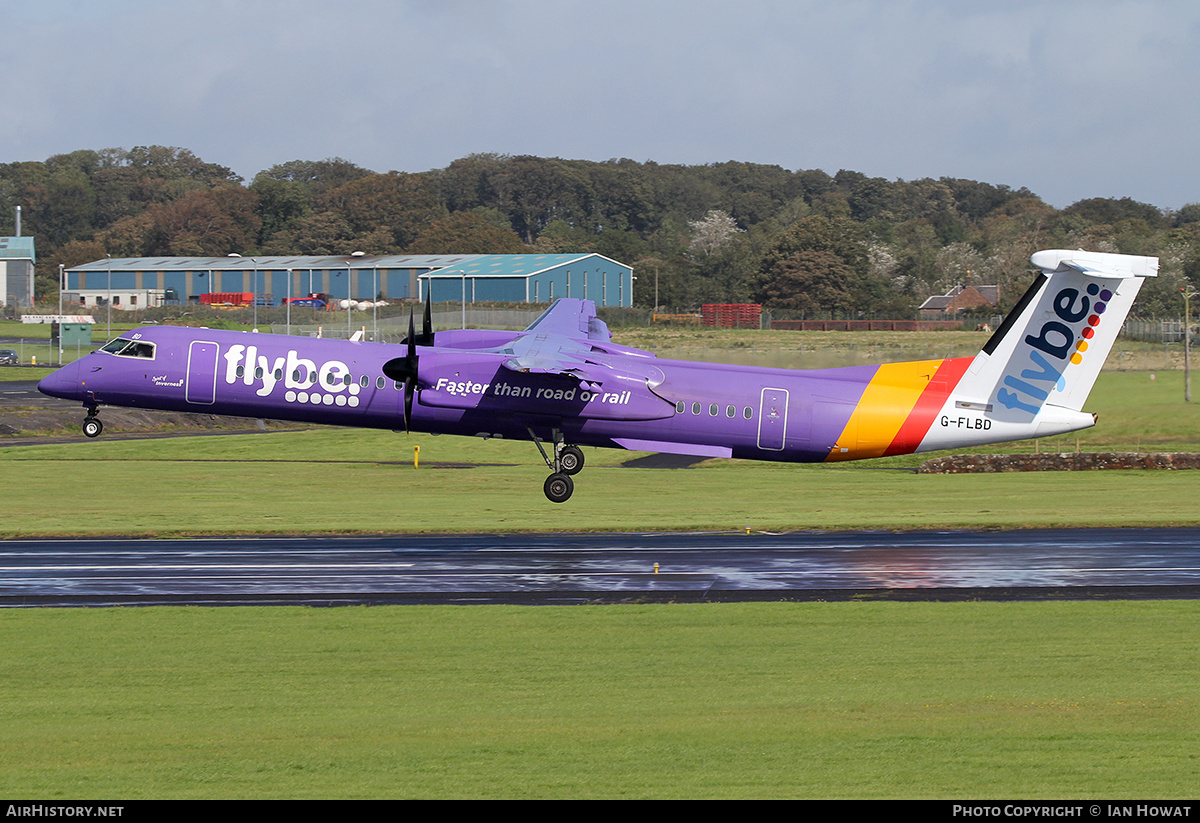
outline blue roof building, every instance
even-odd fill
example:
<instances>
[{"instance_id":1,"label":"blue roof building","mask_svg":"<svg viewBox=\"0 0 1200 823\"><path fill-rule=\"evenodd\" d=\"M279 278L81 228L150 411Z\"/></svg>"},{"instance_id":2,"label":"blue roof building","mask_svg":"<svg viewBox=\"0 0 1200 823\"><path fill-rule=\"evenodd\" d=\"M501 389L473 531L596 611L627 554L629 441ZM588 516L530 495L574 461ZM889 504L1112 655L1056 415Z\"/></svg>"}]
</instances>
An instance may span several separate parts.
<instances>
[{"instance_id":1,"label":"blue roof building","mask_svg":"<svg viewBox=\"0 0 1200 823\"><path fill-rule=\"evenodd\" d=\"M201 294L224 292L249 292L278 301L317 292L333 299L423 300L429 288L434 302L460 301L464 295L468 302L518 302L545 303L562 296L591 299L599 306L632 306L632 268L595 253L571 254L276 256L200 258L172 257L105 259L66 269L66 291L148 290L165 292L168 302L198 300Z\"/></svg>"}]
</instances>

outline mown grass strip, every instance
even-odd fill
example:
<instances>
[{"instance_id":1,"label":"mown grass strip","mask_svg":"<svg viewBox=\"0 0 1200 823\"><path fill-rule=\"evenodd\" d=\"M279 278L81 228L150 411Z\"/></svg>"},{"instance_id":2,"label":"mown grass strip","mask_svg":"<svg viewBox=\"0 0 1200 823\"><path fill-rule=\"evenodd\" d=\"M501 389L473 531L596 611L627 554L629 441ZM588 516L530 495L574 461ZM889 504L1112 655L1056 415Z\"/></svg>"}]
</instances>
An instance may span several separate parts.
<instances>
[{"instance_id":1,"label":"mown grass strip","mask_svg":"<svg viewBox=\"0 0 1200 823\"><path fill-rule=\"evenodd\" d=\"M1194 792L1200 710L1194 628L1200 605L1192 602L1074 603L879 603L584 607L444 607L25 610L0 612L0 725L0 793L41 798L230 797L1186 797Z\"/></svg>"}]
</instances>

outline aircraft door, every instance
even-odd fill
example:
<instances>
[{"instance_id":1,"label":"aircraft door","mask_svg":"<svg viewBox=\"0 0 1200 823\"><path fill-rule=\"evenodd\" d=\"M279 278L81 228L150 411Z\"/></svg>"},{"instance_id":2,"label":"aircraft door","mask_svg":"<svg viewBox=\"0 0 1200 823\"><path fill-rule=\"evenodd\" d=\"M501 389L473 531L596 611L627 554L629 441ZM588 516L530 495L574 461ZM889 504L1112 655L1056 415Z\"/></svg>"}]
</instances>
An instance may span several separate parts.
<instances>
[{"instance_id":1,"label":"aircraft door","mask_svg":"<svg viewBox=\"0 0 1200 823\"><path fill-rule=\"evenodd\" d=\"M189 346L187 370L187 384L185 390L185 400L190 403L211 405L215 403L215 392L218 369L219 345L213 342L193 341Z\"/></svg>"},{"instance_id":2,"label":"aircraft door","mask_svg":"<svg viewBox=\"0 0 1200 823\"><path fill-rule=\"evenodd\" d=\"M761 390L760 401L758 437L758 448L766 450L782 450L784 447L787 423L788 399L789 395L787 390L775 388L765 388Z\"/></svg>"}]
</instances>

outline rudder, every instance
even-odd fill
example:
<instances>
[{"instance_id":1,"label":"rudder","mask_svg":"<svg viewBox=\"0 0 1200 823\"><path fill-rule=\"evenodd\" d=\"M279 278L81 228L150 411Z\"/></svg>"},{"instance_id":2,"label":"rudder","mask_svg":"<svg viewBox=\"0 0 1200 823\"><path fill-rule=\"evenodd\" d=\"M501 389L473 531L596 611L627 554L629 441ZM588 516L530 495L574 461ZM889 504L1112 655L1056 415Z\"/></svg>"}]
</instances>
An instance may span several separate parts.
<instances>
[{"instance_id":1,"label":"rudder","mask_svg":"<svg viewBox=\"0 0 1200 823\"><path fill-rule=\"evenodd\" d=\"M1036 252L1030 260L1040 271L1036 280L971 363L944 406L942 431L931 431L921 451L969 442L1021 439L1073 431L1092 425L1092 417L1081 411L1145 277L1157 276L1158 258L1081 251L1049 250ZM987 420L989 437L980 438L974 433L951 430L955 420L970 419L973 414Z\"/></svg>"}]
</instances>

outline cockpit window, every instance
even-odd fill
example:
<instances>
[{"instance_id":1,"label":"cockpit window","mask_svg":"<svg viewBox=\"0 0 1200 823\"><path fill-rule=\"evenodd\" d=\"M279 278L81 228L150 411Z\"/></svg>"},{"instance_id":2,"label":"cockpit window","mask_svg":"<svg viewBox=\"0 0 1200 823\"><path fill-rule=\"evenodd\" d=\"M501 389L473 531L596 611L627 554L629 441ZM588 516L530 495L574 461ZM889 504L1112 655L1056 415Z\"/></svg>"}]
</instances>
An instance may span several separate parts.
<instances>
[{"instance_id":1,"label":"cockpit window","mask_svg":"<svg viewBox=\"0 0 1200 823\"><path fill-rule=\"evenodd\" d=\"M115 354L129 344L131 340L124 338L116 338L101 348L101 351Z\"/></svg>"},{"instance_id":2,"label":"cockpit window","mask_svg":"<svg viewBox=\"0 0 1200 823\"><path fill-rule=\"evenodd\" d=\"M123 357L132 357L150 359L155 359L155 349L154 344L149 342L124 338L116 338L100 349L102 351Z\"/></svg>"}]
</instances>

